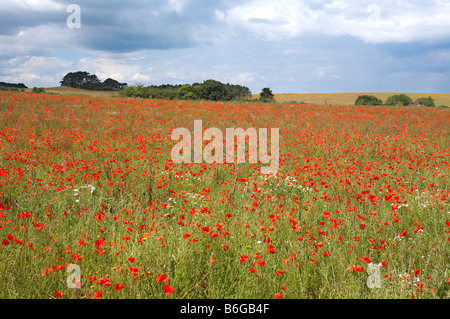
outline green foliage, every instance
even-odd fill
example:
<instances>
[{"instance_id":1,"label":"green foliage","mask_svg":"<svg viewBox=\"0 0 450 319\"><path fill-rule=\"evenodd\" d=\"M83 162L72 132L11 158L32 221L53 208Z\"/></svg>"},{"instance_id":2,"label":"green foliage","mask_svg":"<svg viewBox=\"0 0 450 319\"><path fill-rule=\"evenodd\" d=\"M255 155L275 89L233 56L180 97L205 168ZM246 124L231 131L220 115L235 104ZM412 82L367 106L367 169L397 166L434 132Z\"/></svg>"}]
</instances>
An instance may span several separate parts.
<instances>
[{"instance_id":1,"label":"green foliage","mask_svg":"<svg viewBox=\"0 0 450 319\"><path fill-rule=\"evenodd\" d=\"M18 92L24 92L24 89L22 88L10 87L0 86L0 91Z\"/></svg>"},{"instance_id":2,"label":"green foliage","mask_svg":"<svg viewBox=\"0 0 450 319\"><path fill-rule=\"evenodd\" d=\"M355 104L356 105L362 105L371 106L382 105L383 103L384 102L380 99L374 96L368 95L361 95L356 99Z\"/></svg>"},{"instance_id":3,"label":"green foliage","mask_svg":"<svg viewBox=\"0 0 450 319\"><path fill-rule=\"evenodd\" d=\"M270 88L266 87L267 88L263 88L260 94L260 101L265 102L275 102L274 95L271 90Z\"/></svg>"},{"instance_id":4,"label":"green foliage","mask_svg":"<svg viewBox=\"0 0 450 319\"><path fill-rule=\"evenodd\" d=\"M43 87L39 87L38 89L38 87L34 87L32 90L32 93L41 94L41 93L45 93L45 89Z\"/></svg>"},{"instance_id":5,"label":"green foliage","mask_svg":"<svg viewBox=\"0 0 450 319\"><path fill-rule=\"evenodd\" d=\"M414 105L418 105L420 104L427 107L436 107L434 100L432 97L423 97L416 99L414 103L416 104Z\"/></svg>"},{"instance_id":6,"label":"green foliage","mask_svg":"<svg viewBox=\"0 0 450 319\"><path fill-rule=\"evenodd\" d=\"M22 83L14 84L16 83L10 83L0 82L0 91L20 92L24 92L24 89L28 88Z\"/></svg>"},{"instance_id":7,"label":"green foliage","mask_svg":"<svg viewBox=\"0 0 450 319\"><path fill-rule=\"evenodd\" d=\"M185 100L199 100L222 101L227 101L239 99L248 99L251 94L249 88L240 85L226 84L211 79L205 81L202 83L197 83L181 85L174 85L166 84L158 86L153 85L145 87L145 85L139 84L122 89L119 93L119 96L123 97L142 98L161 99L172 100L176 99Z\"/></svg>"},{"instance_id":8,"label":"green foliage","mask_svg":"<svg viewBox=\"0 0 450 319\"><path fill-rule=\"evenodd\" d=\"M62 81L60 81L61 86L77 88L90 90L113 91L121 90L128 85L125 83L120 83L113 79L109 78L103 82L100 81L98 77L94 74L90 74L84 71L79 71L77 72L71 72L65 75Z\"/></svg>"},{"instance_id":9,"label":"green foliage","mask_svg":"<svg viewBox=\"0 0 450 319\"><path fill-rule=\"evenodd\" d=\"M405 106L409 105L409 104L412 99L408 96L405 94L396 94L398 95L393 95L387 98L386 102L385 103L386 105L395 106Z\"/></svg>"},{"instance_id":10,"label":"green foliage","mask_svg":"<svg viewBox=\"0 0 450 319\"><path fill-rule=\"evenodd\" d=\"M206 100L217 101L223 101L228 100L228 91L225 85L222 83L218 81L210 79L203 82L202 87L204 92L203 96Z\"/></svg>"},{"instance_id":11,"label":"green foliage","mask_svg":"<svg viewBox=\"0 0 450 319\"><path fill-rule=\"evenodd\" d=\"M202 99L204 92L202 86L198 85L193 86L188 84L181 86L177 91L177 98L181 100L198 100Z\"/></svg>"},{"instance_id":12,"label":"green foliage","mask_svg":"<svg viewBox=\"0 0 450 319\"><path fill-rule=\"evenodd\" d=\"M5 88L12 88L21 89L25 89L28 87L21 83L10 83L0 82L0 87L4 89Z\"/></svg>"}]
</instances>

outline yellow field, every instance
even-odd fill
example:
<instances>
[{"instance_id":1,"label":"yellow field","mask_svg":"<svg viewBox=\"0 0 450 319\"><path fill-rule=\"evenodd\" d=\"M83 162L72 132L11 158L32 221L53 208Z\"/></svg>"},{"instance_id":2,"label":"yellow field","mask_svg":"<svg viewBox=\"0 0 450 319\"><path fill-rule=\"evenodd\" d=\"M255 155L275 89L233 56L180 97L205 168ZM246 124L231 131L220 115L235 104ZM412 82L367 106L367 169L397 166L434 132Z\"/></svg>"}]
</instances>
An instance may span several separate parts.
<instances>
[{"instance_id":1,"label":"yellow field","mask_svg":"<svg viewBox=\"0 0 450 319\"><path fill-rule=\"evenodd\" d=\"M309 104L321 104L344 105L354 105L355 100L361 95L372 95L384 101L389 97L389 96L402 93L330 93L298 94L275 94L275 98L277 102L293 102L291 101L303 102ZM436 106L445 105L450 107L450 94L441 94L419 93L404 93L414 100L418 98L431 96L434 99ZM259 93L252 96L255 98L259 97Z\"/></svg>"}]
</instances>

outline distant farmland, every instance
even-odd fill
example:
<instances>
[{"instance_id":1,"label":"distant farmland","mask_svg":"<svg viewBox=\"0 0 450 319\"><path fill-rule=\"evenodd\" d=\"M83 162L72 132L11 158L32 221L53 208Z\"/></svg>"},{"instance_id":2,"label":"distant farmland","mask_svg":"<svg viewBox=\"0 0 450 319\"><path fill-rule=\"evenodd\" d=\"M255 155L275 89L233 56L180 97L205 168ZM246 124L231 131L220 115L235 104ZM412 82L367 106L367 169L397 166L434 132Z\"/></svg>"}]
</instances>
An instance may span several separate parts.
<instances>
[{"instance_id":1,"label":"distant farmland","mask_svg":"<svg viewBox=\"0 0 450 319\"><path fill-rule=\"evenodd\" d=\"M350 105L354 105L356 99L361 95L372 95L384 101L389 97L389 96L402 93L395 93L381 92L371 93L364 92L360 93L297 93L275 94L275 100L280 103L293 102L309 104L315 104ZM47 93L62 95L101 97L119 97L119 91L102 91L86 90L68 87L50 87L45 89ZM413 93L404 93L414 100L423 97L431 96L434 100L437 107L443 105L450 107L450 94ZM260 94L253 94L251 98L258 98ZM31 88L27 90L31 92Z\"/></svg>"},{"instance_id":2,"label":"distant farmland","mask_svg":"<svg viewBox=\"0 0 450 319\"><path fill-rule=\"evenodd\" d=\"M275 98L277 102L303 102L307 104L318 104L347 105L354 105L354 104L359 95L372 95L384 101L389 97L389 96L402 93L391 93L380 92L376 93L317 93L295 94L275 94ZM404 93L414 100L418 98L426 97L430 96L434 99L436 106L445 105L450 107L450 94L441 94L419 93ZM254 97L258 97L259 95L255 94Z\"/></svg>"}]
</instances>

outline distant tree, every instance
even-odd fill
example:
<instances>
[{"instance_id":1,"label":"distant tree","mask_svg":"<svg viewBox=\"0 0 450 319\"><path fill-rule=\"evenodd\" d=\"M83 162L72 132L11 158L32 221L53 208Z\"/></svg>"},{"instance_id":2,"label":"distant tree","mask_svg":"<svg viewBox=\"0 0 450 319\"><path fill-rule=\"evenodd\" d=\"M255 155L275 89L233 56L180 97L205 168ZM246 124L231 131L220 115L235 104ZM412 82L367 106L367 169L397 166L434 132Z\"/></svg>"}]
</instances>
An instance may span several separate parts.
<instances>
[{"instance_id":1,"label":"distant tree","mask_svg":"<svg viewBox=\"0 0 450 319\"><path fill-rule=\"evenodd\" d=\"M22 83L20 83L14 84L16 83L10 83L0 82L0 87L6 87L13 88L24 89L29 88Z\"/></svg>"},{"instance_id":2,"label":"distant tree","mask_svg":"<svg viewBox=\"0 0 450 319\"><path fill-rule=\"evenodd\" d=\"M220 82L215 80L209 79L210 80L205 80L201 85L201 86L203 90L202 98L206 100L215 101L223 101L230 100L229 92L228 91L226 85Z\"/></svg>"},{"instance_id":3,"label":"distant tree","mask_svg":"<svg viewBox=\"0 0 450 319\"><path fill-rule=\"evenodd\" d=\"M275 101L274 96L270 88L266 87L265 89L264 87L260 93L260 100L264 102L273 102Z\"/></svg>"},{"instance_id":4,"label":"distant tree","mask_svg":"<svg viewBox=\"0 0 450 319\"><path fill-rule=\"evenodd\" d=\"M251 92L249 88L244 86L231 84L227 83L226 86L228 93L228 99L231 100L238 100L247 99L251 97Z\"/></svg>"},{"instance_id":5,"label":"distant tree","mask_svg":"<svg viewBox=\"0 0 450 319\"><path fill-rule=\"evenodd\" d=\"M124 89L127 85L127 83L120 83L114 79L108 78L102 84L102 85L106 91L107 89L112 90L120 90Z\"/></svg>"},{"instance_id":6,"label":"distant tree","mask_svg":"<svg viewBox=\"0 0 450 319\"><path fill-rule=\"evenodd\" d=\"M37 88L39 87L33 87L32 92L33 93L39 94L41 93L45 93L45 89L43 87Z\"/></svg>"},{"instance_id":7,"label":"distant tree","mask_svg":"<svg viewBox=\"0 0 450 319\"><path fill-rule=\"evenodd\" d=\"M140 96L141 93L144 87L144 85L139 83L136 84L131 86L128 86L120 91L119 92L119 96L122 97L127 97L136 98L140 97L143 98L143 96Z\"/></svg>"},{"instance_id":8,"label":"distant tree","mask_svg":"<svg viewBox=\"0 0 450 319\"><path fill-rule=\"evenodd\" d=\"M195 82L192 85L188 84L183 85L179 84L174 85L170 84L165 84L157 86L153 85L145 87L141 84L126 87L120 91L119 96L124 97L130 97L173 100L173 99L192 100L227 101L235 99L246 99L250 97L251 93L248 87L230 84L229 83L225 84L215 80L210 79L200 83Z\"/></svg>"},{"instance_id":9,"label":"distant tree","mask_svg":"<svg viewBox=\"0 0 450 319\"><path fill-rule=\"evenodd\" d=\"M188 84L187 84L177 89L177 98L181 99L182 100L198 100L202 99L203 94L204 94L202 86L198 85L193 86Z\"/></svg>"},{"instance_id":10,"label":"distant tree","mask_svg":"<svg viewBox=\"0 0 450 319\"><path fill-rule=\"evenodd\" d=\"M405 94L400 94L396 95L393 95L387 98L386 102L384 103L387 105L394 106L398 105L403 106L409 105L411 98Z\"/></svg>"},{"instance_id":11,"label":"distant tree","mask_svg":"<svg viewBox=\"0 0 450 319\"><path fill-rule=\"evenodd\" d=\"M424 97L416 99L414 103L415 105L419 105L419 103L424 106L429 107L434 107L436 106L433 98L431 97Z\"/></svg>"},{"instance_id":12,"label":"distant tree","mask_svg":"<svg viewBox=\"0 0 450 319\"><path fill-rule=\"evenodd\" d=\"M368 95L359 95L355 102L355 105L362 105L371 106L382 105L383 103L384 102L380 99L374 96Z\"/></svg>"},{"instance_id":13,"label":"distant tree","mask_svg":"<svg viewBox=\"0 0 450 319\"><path fill-rule=\"evenodd\" d=\"M71 87L76 88L91 89L93 88L101 82L95 74L92 75L87 72L83 71L79 71L77 72L71 72L65 75L62 81L60 81L61 86Z\"/></svg>"}]
</instances>

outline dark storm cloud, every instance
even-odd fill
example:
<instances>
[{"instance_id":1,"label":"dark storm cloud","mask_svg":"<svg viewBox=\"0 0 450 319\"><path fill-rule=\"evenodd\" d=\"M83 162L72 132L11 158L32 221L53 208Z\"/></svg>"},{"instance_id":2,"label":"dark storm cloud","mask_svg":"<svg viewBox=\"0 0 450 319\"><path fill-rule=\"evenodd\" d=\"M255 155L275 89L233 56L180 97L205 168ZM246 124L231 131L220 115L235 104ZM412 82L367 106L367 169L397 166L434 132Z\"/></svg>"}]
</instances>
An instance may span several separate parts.
<instances>
[{"instance_id":1,"label":"dark storm cloud","mask_svg":"<svg viewBox=\"0 0 450 319\"><path fill-rule=\"evenodd\" d=\"M72 46L80 46L80 49L95 50L113 52L128 52L146 49L160 49L183 48L206 44L217 40L220 33L217 29L222 23L216 19L215 10L227 7L224 3L217 1L184 0L162 1L87 1L83 0L75 2L81 9L81 28L73 31L67 39L68 44ZM54 1L55 7L51 10L46 11L46 7L41 7L37 11L25 6L6 6L0 13L0 35L9 36L16 36L20 31L45 25L52 25L55 29L55 33L65 32L67 28L66 21L71 13L66 12L67 6L75 1ZM67 43L55 43L56 46L63 47ZM227 5L233 4L230 0Z\"/></svg>"}]
</instances>

